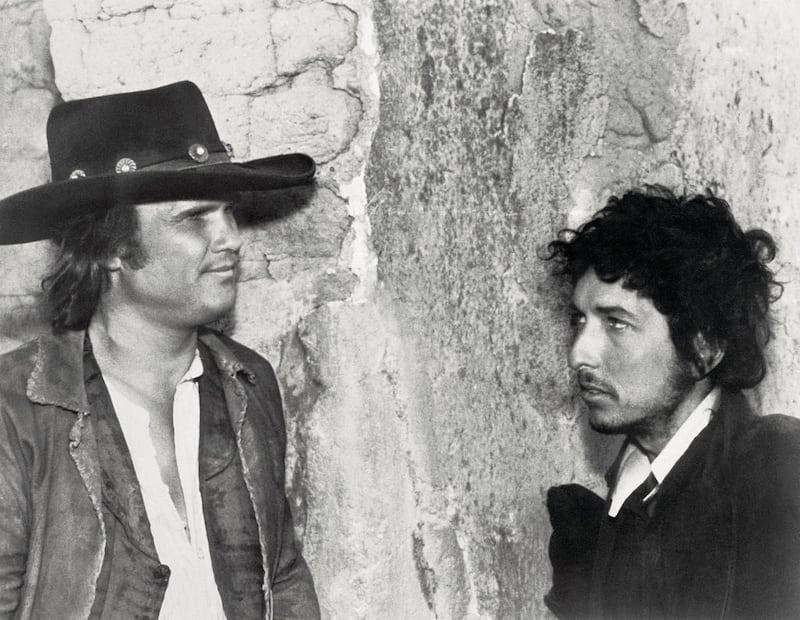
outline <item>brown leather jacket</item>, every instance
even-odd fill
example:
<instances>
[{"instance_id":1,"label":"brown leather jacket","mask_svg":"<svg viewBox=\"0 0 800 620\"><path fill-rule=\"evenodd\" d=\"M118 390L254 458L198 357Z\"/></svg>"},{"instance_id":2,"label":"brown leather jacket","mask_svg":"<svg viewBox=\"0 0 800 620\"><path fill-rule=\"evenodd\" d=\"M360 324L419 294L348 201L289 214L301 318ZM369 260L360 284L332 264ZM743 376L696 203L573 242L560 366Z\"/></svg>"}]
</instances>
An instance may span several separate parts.
<instances>
[{"instance_id":1,"label":"brown leather jacket","mask_svg":"<svg viewBox=\"0 0 800 620\"><path fill-rule=\"evenodd\" d=\"M98 432L105 441L95 398L86 396L92 369L86 363L85 332L69 332L62 335L46 335L0 357L0 618L72 618L105 617L115 601L103 600L118 591L107 585L129 578L139 580L133 589L137 596L124 608L126 617L157 618L169 576L169 570L158 562L133 471L121 468L118 475L134 482L115 498L113 490L121 487L104 469L114 445L99 441ZM232 454L238 453L244 501L250 515L254 515L253 537L257 539L256 554L262 561L256 577L264 583L255 589L264 600L256 605L265 618L319 618L319 611L311 575L296 547L290 512L283 489L284 477L285 430L278 386L269 363L252 351L213 331L201 330L200 345L218 369L219 398L224 400L230 420ZM237 569L223 552L214 556L214 573L228 614L238 593L226 592L225 572ZM110 555L122 547L132 550L123 576ZM211 518L225 530L230 519L238 518L219 502L217 514ZM201 386L201 433L203 437L204 400ZM112 457L125 466L130 459L115 453Z\"/></svg>"}]
</instances>

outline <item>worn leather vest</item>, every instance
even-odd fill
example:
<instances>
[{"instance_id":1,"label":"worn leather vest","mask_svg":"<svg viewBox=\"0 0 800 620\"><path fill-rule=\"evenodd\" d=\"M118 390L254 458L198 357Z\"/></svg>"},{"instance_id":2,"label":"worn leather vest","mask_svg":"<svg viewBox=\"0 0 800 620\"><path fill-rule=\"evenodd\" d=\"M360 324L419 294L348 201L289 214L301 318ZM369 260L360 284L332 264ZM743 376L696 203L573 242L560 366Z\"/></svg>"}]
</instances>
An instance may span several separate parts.
<instances>
[{"instance_id":1,"label":"worn leather vest","mask_svg":"<svg viewBox=\"0 0 800 620\"><path fill-rule=\"evenodd\" d=\"M120 617L157 618L169 580L170 568L159 561L130 455L110 398L87 339L84 360L84 376L87 396L96 433L102 477L103 519L107 540L104 561L97 583L91 618L115 618ZM204 370L199 380L200 408L200 436L199 459L200 488L214 573L226 617L245 620L265 617L262 585L264 578L257 526L220 380L220 374L208 349L200 342L200 352Z\"/></svg>"}]
</instances>

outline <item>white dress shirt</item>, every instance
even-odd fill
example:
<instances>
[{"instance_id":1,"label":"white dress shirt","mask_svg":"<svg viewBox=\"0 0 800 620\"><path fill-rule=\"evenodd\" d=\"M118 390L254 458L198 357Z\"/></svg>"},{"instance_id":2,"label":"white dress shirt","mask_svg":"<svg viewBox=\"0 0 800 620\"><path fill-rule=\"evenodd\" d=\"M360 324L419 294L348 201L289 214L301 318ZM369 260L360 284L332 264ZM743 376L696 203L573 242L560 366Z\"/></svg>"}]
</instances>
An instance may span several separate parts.
<instances>
[{"instance_id":1,"label":"white dress shirt","mask_svg":"<svg viewBox=\"0 0 800 620\"><path fill-rule=\"evenodd\" d=\"M693 441L708 424L712 414L718 406L721 390L715 387L700 403L679 428L656 458L651 462L635 443L629 442L623 455L615 483L608 514L612 517L616 517L621 507L627 499L652 473L658 484L643 501L647 501L657 493L659 487L674 466L687 450Z\"/></svg>"},{"instance_id":2,"label":"white dress shirt","mask_svg":"<svg viewBox=\"0 0 800 620\"><path fill-rule=\"evenodd\" d=\"M197 379L202 375L203 367L197 350L192 364L176 388L173 405L174 442L178 471L186 509L186 524L179 515L160 472L150 434L150 413L131 401L114 381L104 378L128 447L139 484L159 560L170 568L170 577L159 616L163 620L183 619L190 620L226 620L213 572L200 492L198 463L200 403Z\"/></svg>"}]
</instances>

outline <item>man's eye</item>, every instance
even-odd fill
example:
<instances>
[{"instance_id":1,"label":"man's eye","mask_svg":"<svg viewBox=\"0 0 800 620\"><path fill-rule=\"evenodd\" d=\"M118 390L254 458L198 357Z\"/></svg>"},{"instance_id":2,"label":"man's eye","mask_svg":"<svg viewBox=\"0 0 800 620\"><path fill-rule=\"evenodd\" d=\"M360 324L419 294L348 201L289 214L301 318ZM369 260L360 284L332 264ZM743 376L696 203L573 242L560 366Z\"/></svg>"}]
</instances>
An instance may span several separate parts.
<instances>
[{"instance_id":1,"label":"man's eye","mask_svg":"<svg viewBox=\"0 0 800 620\"><path fill-rule=\"evenodd\" d=\"M570 326L576 327L584 324L586 320L585 315L577 312L573 312L570 316Z\"/></svg>"},{"instance_id":2,"label":"man's eye","mask_svg":"<svg viewBox=\"0 0 800 620\"><path fill-rule=\"evenodd\" d=\"M606 318L607 324L610 329L618 331L624 330L631 325L627 322L612 316Z\"/></svg>"}]
</instances>

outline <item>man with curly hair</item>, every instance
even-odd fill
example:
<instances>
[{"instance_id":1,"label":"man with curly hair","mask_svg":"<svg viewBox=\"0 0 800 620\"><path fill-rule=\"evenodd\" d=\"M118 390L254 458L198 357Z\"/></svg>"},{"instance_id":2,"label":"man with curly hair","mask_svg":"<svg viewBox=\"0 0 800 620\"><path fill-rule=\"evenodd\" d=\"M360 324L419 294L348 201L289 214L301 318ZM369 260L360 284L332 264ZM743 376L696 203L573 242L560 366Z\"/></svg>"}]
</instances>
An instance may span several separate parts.
<instances>
[{"instance_id":1,"label":"man with curly hair","mask_svg":"<svg viewBox=\"0 0 800 620\"><path fill-rule=\"evenodd\" d=\"M800 420L782 415L755 416L742 391L759 385L766 372L764 349L771 336L770 305L783 291L767 264L775 258L776 246L769 233L759 229L742 231L726 202L712 194L678 197L663 187L653 186L610 198L606 206L576 230L564 230L548 247L557 272L572 284L572 323L575 329L568 359L591 427L599 433L624 435L625 441L607 476L609 492L605 500L575 483L549 489L547 502L553 528L550 546L554 585L544 600L561 618L799 618L800 606Z\"/></svg>"},{"instance_id":2,"label":"man with curly hair","mask_svg":"<svg viewBox=\"0 0 800 620\"><path fill-rule=\"evenodd\" d=\"M0 617L23 619L90 618L315 619L320 615L312 578L296 542L290 509L284 490L285 427L278 384L270 364L254 351L207 327L234 309L242 239L234 210L236 194L245 191L279 190L311 182L316 164L305 154L287 154L235 164L220 139L202 93L189 81L152 89L64 102L51 111L47 132L53 182L0 199L0 244L52 239L55 243L54 262L42 285L51 311L52 331L0 357ZM271 199L252 202L269 215L277 207Z\"/></svg>"}]
</instances>

